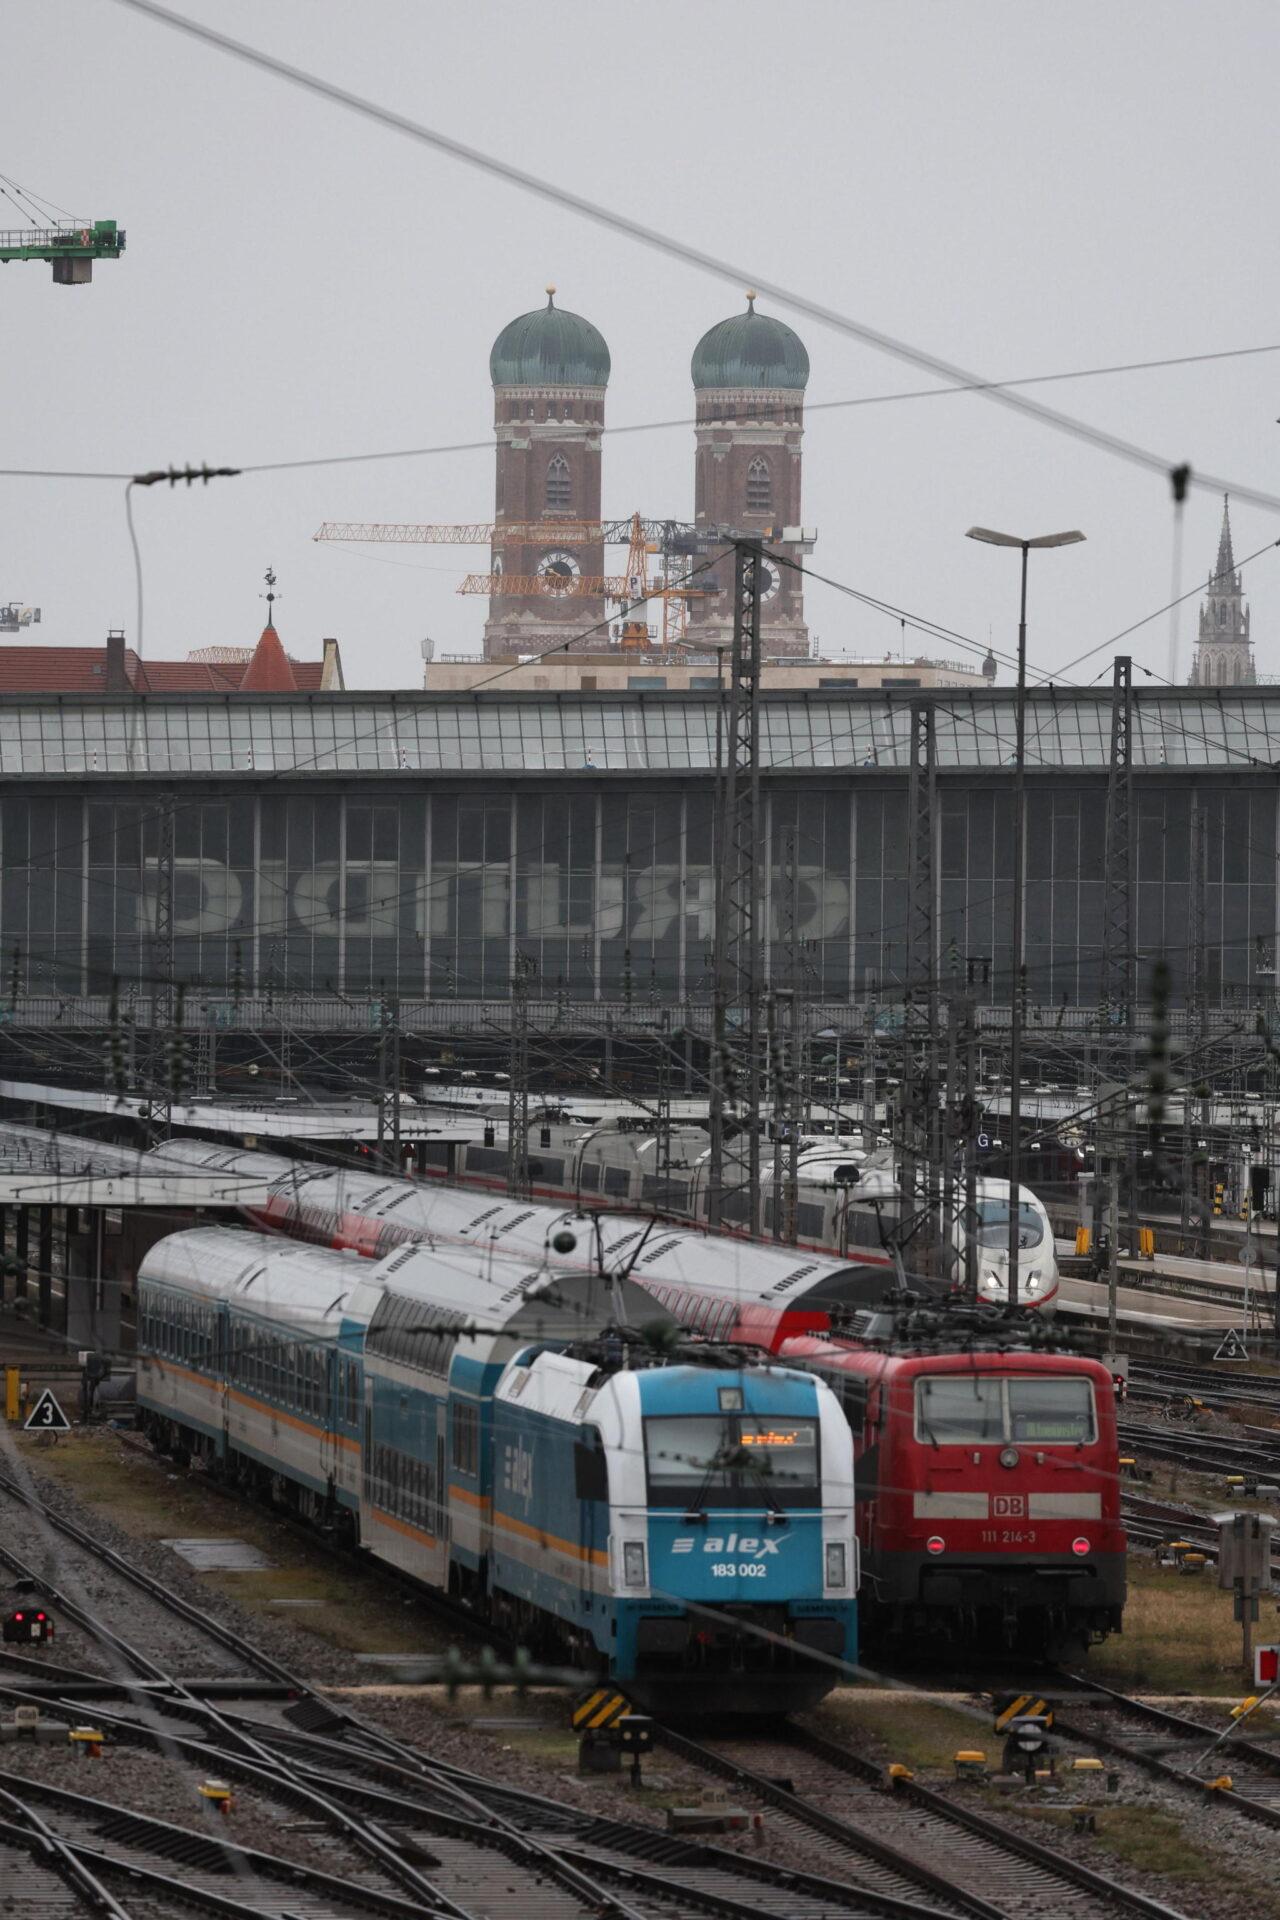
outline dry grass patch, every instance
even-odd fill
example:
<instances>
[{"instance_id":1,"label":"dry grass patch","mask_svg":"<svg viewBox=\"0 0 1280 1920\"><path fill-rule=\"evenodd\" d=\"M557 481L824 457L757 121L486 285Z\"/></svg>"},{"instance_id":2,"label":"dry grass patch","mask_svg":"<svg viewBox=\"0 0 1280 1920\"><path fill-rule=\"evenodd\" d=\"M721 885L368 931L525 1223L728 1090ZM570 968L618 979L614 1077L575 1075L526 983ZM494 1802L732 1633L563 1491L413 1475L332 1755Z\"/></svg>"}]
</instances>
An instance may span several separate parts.
<instances>
[{"instance_id":1,"label":"dry grass patch","mask_svg":"<svg viewBox=\"0 0 1280 1920\"><path fill-rule=\"evenodd\" d=\"M1232 1596L1219 1590L1212 1570L1193 1577L1155 1566L1150 1560L1131 1557L1128 1570L1129 1587L1123 1632L1091 1651L1086 1670L1119 1689L1174 1693L1243 1695L1246 1677L1241 1660L1241 1627L1233 1619ZM1264 1597L1254 1637L1266 1641L1276 1629L1271 1602Z\"/></svg>"},{"instance_id":2,"label":"dry grass patch","mask_svg":"<svg viewBox=\"0 0 1280 1920\"><path fill-rule=\"evenodd\" d=\"M231 1537L258 1548L271 1566L253 1573L217 1571L191 1577L252 1613L313 1635L342 1650L381 1654L441 1651L457 1634L443 1633L408 1590L363 1564L338 1559L301 1529L247 1502L217 1494L201 1475L182 1472L106 1430L77 1431L53 1447L38 1447L26 1439L32 1465L68 1491L87 1512L99 1511L124 1532L138 1540ZM275 1604L282 1601L315 1603L297 1606Z\"/></svg>"},{"instance_id":3,"label":"dry grass patch","mask_svg":"<svg viewBox=\"0 0 1280 1920\"><path fill-rule=\"evenodd\" d=\"M993 1732L990 1707L952 1705L907 1694L863 1694L851 1689L837 1689L808 1717L815 1731L845 1742L869 1759L899 1762L917 1771L944 1771L950 1778L957 1750L983 1750L994 1767L1003 1743Z\"/></svg>"},{"instance_id":4,"label":"dry grass patch","mask_svg":"<svg viewBox=\"0 0 1280 1920\"><path fill-rule=\"evenodd\" d=\"M1184 1833L1175 1815L1150 1807L1101 1805L1091 1808L1096 1818L1096 1843L1116 1859L1137 1870L1193 1882L1217 1878L1221 1864L1208 1858ZM1070 1809L1018 1804L1017 1811L1025 1817L1069 1832L1074 1824ZM1280 1896L1272 1894L1273 1906L1266 1911L1280 1913Z\"/></svg>"}]
</instances>

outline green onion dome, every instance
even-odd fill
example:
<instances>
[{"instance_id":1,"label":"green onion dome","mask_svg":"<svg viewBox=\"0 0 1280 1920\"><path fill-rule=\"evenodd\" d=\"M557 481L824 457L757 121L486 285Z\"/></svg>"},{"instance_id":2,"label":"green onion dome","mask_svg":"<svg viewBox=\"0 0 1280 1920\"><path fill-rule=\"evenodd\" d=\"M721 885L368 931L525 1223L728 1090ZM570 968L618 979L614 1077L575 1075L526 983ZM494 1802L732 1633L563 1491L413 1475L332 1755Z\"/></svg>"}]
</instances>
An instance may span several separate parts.
<instances>
[{"instance_id":1,"label":"green onion dome","mask_svg":"<svg viewBox=\"0 0 1280 1920\"><path fill-rule=\"evenodd\" d=\"M692 355L691 372L694 389L732 388L805 389L810 371L809 355L797 334L780 320L755 312L755 292L747 294L747 311L719 322L703 335Z\"/></svg>"},{"instance_id":2,"label":"green onion dome","mask_svg":"<svg viewBox=\"0 0 1280 1920\"><path fill-rule=\"evenodd\" d=\"M515 318L501 331L491 350L490 367L493 386L518 386L605 387L612 367L608 347L601 333L584 317L554 306L554 287L548 287L547 306Z\"/></svg>"}]
</instances>

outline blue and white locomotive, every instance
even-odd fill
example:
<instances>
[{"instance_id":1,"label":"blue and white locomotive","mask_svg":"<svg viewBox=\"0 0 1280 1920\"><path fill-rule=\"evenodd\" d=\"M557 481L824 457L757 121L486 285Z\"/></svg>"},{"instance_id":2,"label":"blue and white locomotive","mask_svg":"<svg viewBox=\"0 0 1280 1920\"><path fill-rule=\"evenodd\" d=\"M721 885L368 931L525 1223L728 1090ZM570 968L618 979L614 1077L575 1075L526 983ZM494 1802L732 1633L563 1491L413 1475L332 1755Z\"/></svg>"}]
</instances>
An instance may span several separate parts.
<instances>
[{"instance_id":1,"label":"blue and white locomotive","mask_svg":"<svg viewBox=\"0 0 1280 1920\"><path fill-rule=\"evenodd\" d=\"M661 1712L786 1710L820 1698L855 1652L857 1567L851 1433L832 1391L810 1375L753 1363L725 1349L689 1347L671 1363L647 1335L672 1319L636 1282L587 1271L553 1272L489 1250L412 1244L376 1261L228 1229L196 1229L156 1243L139 1268L139 1403L143 1426L156 1438L350 1536L376 1557L466 1604L478 1618L545 1654L570 1660Z\"/></svg>"}]
</instances>

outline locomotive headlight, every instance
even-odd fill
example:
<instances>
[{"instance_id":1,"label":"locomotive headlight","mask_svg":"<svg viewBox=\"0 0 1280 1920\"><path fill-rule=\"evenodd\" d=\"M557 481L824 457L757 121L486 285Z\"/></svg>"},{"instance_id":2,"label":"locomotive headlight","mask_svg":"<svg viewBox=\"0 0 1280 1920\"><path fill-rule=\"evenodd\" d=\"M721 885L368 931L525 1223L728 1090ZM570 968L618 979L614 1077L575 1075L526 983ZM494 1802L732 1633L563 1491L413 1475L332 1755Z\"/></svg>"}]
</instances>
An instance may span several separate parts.
<instances>
[{"instance_id":1,"label":"locomotive headlight","mask_svg":"<svg viewBox=\"0 0 1280 1920\"><path fill-rule=\"evenodd\" d=\"M1000 1275L994 1270L988 1270L983 1276L983 1284L990 1291L999 1291L1003 1286L1003 1281Z\"/></svg>"},{"instance_id":2,"label":"locomotive headlight","mask_svg":"<svg viewBox=\"0 0 1280 1920\"><path fill-rule=\"evenodd\" d=\"M1089 1553L1091 1543L1087 1538L1082 1536L1074 1539L1071 1544L1071 1552L1078 1557L1083 1557Z\"/></svg>"},{"instance_id":3,"label":"locomotive headlight","mask_svg":"<svg viewBox=\"0 0 1280 1920\"><path fill-rule=\"evenodd\" d=\"M1028 1293L1033 1293L1039 1290L1041 1282L1041 1277L1038 1270L1032 1272L1026 1276L1024 1282L1025 1288Z\"/></svg>"},{"instance_id":4,"label":"locomotive headlight","mask_svg":"<svg viewBox=\"0 0 1280 1920\"><path fill-rule=\"evenodd\" d=\"M825 1547L825 1568L826 1586L830 1589L843 1589L847 1583L847 1561L845 1543L837 1541L828 1541Z\"/></svg>"},{"instance_id":5,"label":"locomotive headlight","mask_svg":"<svg viewBox=\"0 0 1280 1920\"><path fill-rule=\"evenodd\" d=\"M644 1543L639 1541L628 1541L623 1543L623 1582L626 1587L641 1588L647 1586L646 1551Z\"/></svg>"}]
</instances>

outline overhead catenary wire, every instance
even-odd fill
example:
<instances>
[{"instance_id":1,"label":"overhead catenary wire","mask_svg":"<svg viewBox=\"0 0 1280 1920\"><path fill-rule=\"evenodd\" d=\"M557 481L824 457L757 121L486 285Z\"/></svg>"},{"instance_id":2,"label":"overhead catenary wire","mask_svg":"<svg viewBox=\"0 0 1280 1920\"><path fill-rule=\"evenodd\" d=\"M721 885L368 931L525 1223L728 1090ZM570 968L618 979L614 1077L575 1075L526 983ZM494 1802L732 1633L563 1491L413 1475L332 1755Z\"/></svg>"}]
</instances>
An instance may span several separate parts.
<instances>
[{"instance_id":1,"label":"overhead catenary wire","mask_svg":"<svg viewBox=\"0 0 1280 1920\"><path fill-rule=\"evenodd\" d=\"M970 387L1004 407L1146 470L1166 476L1181 463L1108 431L1054 410L1017 390L996 385L951 362L800 293L743 264L729 261L521 168L162 5L156 0L113 0L116 4L153 20L473 168L714 277L741 287L751 286L791 310L945 381ZM1207 473L1194 472L1190 483L1280 511L1280 497Z\"/></svg>"},{"instance_id":2,"label":"overhead catenary wire","mask_svg":"<svg viewBox=\"0 0 1280 1920\"><path fill-rule=\"evenodd\" d=\"M1280 342L1193 354L1187 354L987 380L955 382L937 387L865 394L823 401L806 398L805 420L819 414L974 393L1177 368L1280 353ZM306 456L287 460L243 462L234 471L243 476L474 453L493 454L493 435L486 438L402 448L363 450L349 453ZM57 469L0 466L0 478L64 479L110 482L142 478L133 469ZM682 415L653 420L598 425L600 438L617 438L690 428L698 424L695 415ZM1280 510L1280 495L1273 502Z\"/></svg>"}]
</instances>

